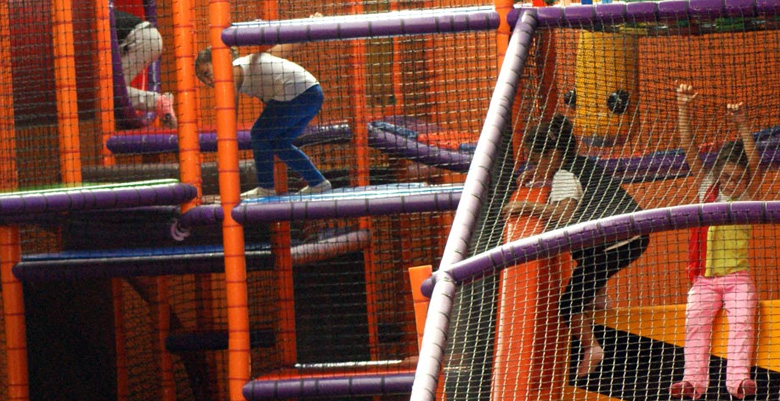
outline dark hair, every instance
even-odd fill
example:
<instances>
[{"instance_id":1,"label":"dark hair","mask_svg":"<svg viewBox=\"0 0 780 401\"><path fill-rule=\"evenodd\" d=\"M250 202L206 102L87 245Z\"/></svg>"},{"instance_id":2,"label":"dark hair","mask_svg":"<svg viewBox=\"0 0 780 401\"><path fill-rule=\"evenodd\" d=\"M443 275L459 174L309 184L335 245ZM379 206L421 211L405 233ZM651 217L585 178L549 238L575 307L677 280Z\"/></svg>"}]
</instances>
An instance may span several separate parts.
<instances>
[{"instance_id":1,"label":"dark hair","mask_svg":"<svg viewBox=\"0 0 780 401\"><path fill-rule=\"evenodd\" d=\"M738 165L744 168L750 175L748 158L745 150L743 141L741 140L729 141L724 144L718 152L714 166L714 170L718 175L725 164L730 163Z\"/></svg>"},{"instance_id":2,"label":"dark hair","mask_svg":"<svg viewBox=\"0 0 780 401\"><path fill-rule=\"evenodd\" d=\"M194 65L197 70L198 65L199 66L205 63L212 63L212 49L210 45L199 52L195 59ZM236 59L239 55L238 50L235 46L230 48L231 51L232 59Z\"/></svg>"},{"instance_id":3,"label":"dark hair","mask_svg":"<svg viewBox=\"0 0 780 401\"><path fill-rule=\"evenodd\" d=\"M536 154L546 154L552 150L556 150L560 152L565 163L573 160L577 153L577 142L572 133L573 127L569 119L562 115L557 114L548 122L542 122L538 125L529 129L525 134L523 138L524 147L531 153Z\"/></svg>"}]
</instances>

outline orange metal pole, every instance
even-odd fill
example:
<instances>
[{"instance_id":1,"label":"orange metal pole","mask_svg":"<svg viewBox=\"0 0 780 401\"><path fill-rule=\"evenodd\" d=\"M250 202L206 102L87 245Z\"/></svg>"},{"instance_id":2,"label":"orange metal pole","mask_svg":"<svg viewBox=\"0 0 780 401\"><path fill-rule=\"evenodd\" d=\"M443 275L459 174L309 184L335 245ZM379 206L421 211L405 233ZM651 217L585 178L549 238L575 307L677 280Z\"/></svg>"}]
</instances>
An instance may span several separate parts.
<instances>
[{"instance_id":1,"label":"orange metal pole","mask_svg":"<svg viewBox=\"0 0 780 401\"><path fill-rule=\"evenodd\" d=\"M181 182L191 184L198 188L199 199L202 194L202 181L200 164L201 160L197 126L197 116L196 112L197 98L194 64L194 57L195 51L193 43L194 31L192 20L193 4L191 0L173 0L173 13L174 43L176 66L178 114L179 120L178 128L179 146L179 157ZM198 204L197 198L182 206L182 214Z\"/></svg>"},{"instance_id":2,"label":"orange metal pole","mask_svg":"<svg viewBox=\"0 0 780 401\"><path fill-rule=\"evenodd\" d=\"M501 66L503 63L511 34L511 28L506 20L509 13L514 7L514 0L494 0L494 6L499 16L500 23L498 28L496 37L497 49L497 67L500 71Z\"/></svg>"},{"instance_id":3,"label":"orange metal pole","mask_svg":"<svg viewBox=\"0 0 780 401\"><path fill-rule=\"evenodd\" d=\"M361 40L350 41L349 50L349 63L352 67L351 104L351 112L355 119L353 144L355 149L356 165L355 175L353 179L354 185L359 186L369 185L369 171L370 161L367 126L368 122L366 94L366 66L365 41ZM364 252L364 257L369 347L372 359L378 359L378 306L376 284L377 270L374 260L373 246L368 246ZM359 228L370 232L372 224L370 217L361 217L359 221ZM354 2L350 9L350 14L363 14L363 7L361 2Z\"/></svg>"},{"instance_id":4,"label":"orange metal pole","mask_svg":"<svg viewBox=\"0 0 780 401\"><path fill-rule=\"evenodd\" d=\"M511 267L502 271L500 285L491 399L495 401L553 399L560 399L565 382L565 357L562 324L558 319L557 305L560 289L560 272L555 269L561 267L566 257L560 255ZM544 225L536 218L519 216L508 219L505 230L507 242L541 233ZM514 194L512 199L546 202L550 187L537 188L522 187Z\"/></svg>"},{"instance_id":5,"label":"orange metal pole","mask_svg":"<svg viewBox=\"0 0 780 401\"><path fill-rule=\"evenodd\" d=\"M412 293L412 297L414 306L414 311L418 344L418 351L421 346L429 302L429 299L423 295L421 287L423 283L432 273L432 265L424 265L415 267L409 268L410 281Z\"/></svg>"},{"instance_id":6,"label":"orange metal pole","mask_svg":"<svg viewBox=\"0 0 780 401\"><path fill-rule=\"evenodd\" d=\"M11 268L21 260L21 253L20 237L18 227L0 227L0 277L2 281L2 290L6 336L6 340L8 380L8 401L25 401L29 400L27 350L25 316L22 284L12 275Z\"/></svg>"},{"instance_id":7,"label":"orange metal pole","mask_svg":"<svg viewBox=\"0 0 780 401\"><path fill-rule=\"evenodd\" d=\"M6 343L7 381L6 395L9 401L27 401L29 397L26 328L22 284L12 275L11 268L21 260L21 241L18 227L0 227L0 280L2 287L3 307ZM17 188L18 182L16 159L16 142L13 100L12 66L11 51L9 13L9 2L4 0L0 2L0 31L5 33L0 36L0 82L4 82L3 92L0 96L0 190L9 191Z\"/></svg>"},{"instance_id":8,"label":"orange metal pole","mask_svg":"<svg viewBox=\"0 0 780 401\"><path fill-rule=\"evenodd\" d=\"M113 303L114 315L115 348L116 358L117 384L117 401L126 401L129 397L129 382L127 358L126 338L124 328L124 307L123 284L122 280L118 279L112 279L112 286Z\"/></svg>"},{"instance_id":9,"label":"orange metal pole","mask_svg":"<svg viewBox=\"0 0 780 401\"><path fill-rule=\"evenodd\" d=\"M102 164L107 165L115 165L115 156L106 148L106 143L110 137L116 130L114 110L113 81L111 35L110 19L108 2L103 0L94 1L96 20L95 28L96 32L96 49L97 81L99 104L98 116L102 137Z\"/></svg>"},{"instance_id":10,"label":"orange metal pole","mask_svg":"<svg viewBox=\"0 0 780 401\"><path fill-rule=\"evenodd\" d=\"M81 183L81 167L79 137L78 114L74 44L72 20L72 2L68 0L53 0L52 4L53 12L53 39L54 61L58 118L60 157L62 181L67 184L73 184L77 185Z\"/></svg>"},{"instance_id":11,"label":"orange metal pole","mask_svg":"<svg viewBox=\"0 0 780 401\"><path fill-rule=\"evenodd\" d=\"M166 276L156 278L157 292L156 307L157 305L158 343L160 350L161 386L162 388L161 401L176 401L175 381L173 375L173 363L171 355L167 352L165 344L167 338L170 332L170 327L171 313L169 305L169 291Z\"/></svg>"},{"instance_id":12,"label":"orange metal pole","mask_svg":"<svg viewBox=\"0 0 780 401\"><path fill-rule=\"evenodd\" d=\"M220 194L224 214L223 225L223 236L229 336L228 365L229 396L231 401L243 401L242 388L250 379L250 352L245 253L243 228L231 216L232 209L238 204L240 195L238 145L236 126L236 110L232 66L231 50L221 41L221 32L230 25L230 2L223 0L209 0L210 25L209 29L215 86L218 147L218 163Z\"/></svg>"}]
</instances>

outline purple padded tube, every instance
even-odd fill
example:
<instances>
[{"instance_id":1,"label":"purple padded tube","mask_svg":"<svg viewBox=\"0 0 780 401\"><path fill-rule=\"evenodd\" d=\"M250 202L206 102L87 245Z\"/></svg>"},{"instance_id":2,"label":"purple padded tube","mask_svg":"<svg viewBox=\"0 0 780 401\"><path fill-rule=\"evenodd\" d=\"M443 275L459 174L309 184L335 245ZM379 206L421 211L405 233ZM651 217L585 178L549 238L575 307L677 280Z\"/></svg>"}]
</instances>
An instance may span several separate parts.
<instances>
[{"instance_id":1,"label":"purple padded tube","mask_svg":"<svg viewBox=\"0 0 780 401\"><path fill-rule=\"evenodd\" d=\"M243 387L243 395L248 401L278 399L286 399L312 397L343 396L361 396L399 394L409 393L415 375L408 373L397 373L395 374L350 376L337 374L330 378L313 378L278 380L254 380Z\"/></svg>"},{"instance_id":2,"label":"purple padded tube","mask_svg":"<svg viewBox=\"0 0 780 401\"><path fill-rule=\"evenodd\" d=\"M88 187L78 190L68 190L16 195L0 196L0 222L5 215L14 218L24 214L36 214L106 209L113 209L160 205L176 205L194 198L197 194L196 188L190 184L174 183L170 184L102 189L92 189Z\"/></svg>"},{"instance_id":3,"label":"purple padded tube","mask_svg":"<svg viewBox=\"0 0 780 401\"><path fill-rule=\"evenodd\" d=\"M319 219L386 215L402 213L433 211L455 210L461 197L459 192L444 192L442 193L430 193L415 195L405 195L388 197L343 199L311 200L303 199L294 202L286 201L262 203L242 203L232 210L232 217L242 225L249 223L262 223L308 219Z\"/></svg>"},{"instance_id":4,"label":"purple padded tube","mask_svg":"<svg viewBox=\"0 0 780 401\"><path fill-rule=\"evenodd\" d=\"M540 235L518 240L460 262L447 271L448 277L460 282L488 272L560 253L592 243L596 238L611 241L624 240L637 235L711 225L748 224L780 224L780 201L750 201L742 202L696 204L649 210L582 223L548 232ZM429 283L425 288L431 288ZM438 287L438 276L436 282Z\"/></svg>"},{"instance_id":5,"label":"purple padded tube","mask_svg":"<svg viewBox=\"0 0 780 401\"><path fill-rule=\"evenodd\" d=\"M512 106L520 78L536 28L536 10L527 10L514 28L491 100L486 118L464 186L462 200L459 205L445 247L439 269L441 276L434 289L429 306L428 318L425 324L423 339L411 397L411 401L432 401L436 390L449 323L449 318L452 308L452 300L455 294L455 284L446 279L452 266L463 258L467 253L467 248L482 205L482 199L485 189L485 183L490 182L490 173L502 132L509 122L507 111L512 110Z\"/></svg>"},{"instance_id":6,"label":"purple padded tube","mask_svg":"<svg viewBox=\"0 0 780 401\"><path fill-rule=\"evenodd\" d=\"M369 130L369 145L386 153L409 160L419 162L424 164L458 172L464 172L468 171L472 156L469 154L434 147L415 141L404 138L402 136L381 130Z\"/></svg>"},{"instance_id":7,"label":"purple padded tube","mask_svg":"<svg viewBox=\"0 0 780 401\"><path fill-rule=\"evenodd\" d=\"M229 46L268 45L312 41L339 40L369 37L376 37L487 30L496 30L499 24L499 17L492 7L473 7L433 10L419 10L415 12L398 12L362 15L329 17L283 21L256 21L233 24L222 32L222 41Z\"/></svg>"},{"instance_id":8,"label":"purple padded tube","mask_svg":"<svg viewBox=\"0 0 780 401\"><path fill-rule=\"evenodd\" d=\"M640 22L695 18L709 19L727 16L736 17L749 17L758 14L780 14L780 3L776 0L669 0L671 1L628 3L616 3L589 5L574 5L563 8L557 7L547 7L538 9L537 19L540 27L605 23ZM521 7L511 11L507 19L511 27L517 22L520 15L526 8Z\"/></svg>"}]
</instances>

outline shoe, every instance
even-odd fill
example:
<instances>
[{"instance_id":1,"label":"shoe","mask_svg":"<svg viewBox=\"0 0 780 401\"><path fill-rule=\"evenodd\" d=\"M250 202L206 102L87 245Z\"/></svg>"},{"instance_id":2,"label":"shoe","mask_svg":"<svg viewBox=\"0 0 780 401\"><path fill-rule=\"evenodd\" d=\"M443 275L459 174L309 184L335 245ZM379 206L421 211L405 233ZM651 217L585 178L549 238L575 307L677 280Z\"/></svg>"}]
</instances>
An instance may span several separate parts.
<instances>
[{"instance_id":1,"label":"shoe","mask_svg":"<svg viewBox=\"0 0 780 401\"><path fill-rule=\"evenodd\" d=\"M682 398L684 397L689 398L693 398L695 391L694 386L690 382L686 381L682 381L673 384L670 388L670 395L674 398Z\"/></svg>"},{"instance_id":2,"label":"shoe","mask_svg":"<svg viewBox=\"0 0 780 401\"><path fill-rule=\"evenodd\" d=\"M177 118L175 112L175 104L173 94L169 93L165 93L158 96L156 104L156 111L162 125L167 128L177 128L178 124Z\"/></svg>"},{"instance_id":3,"label":"shoe","mask_svg":"<svg viewBox=\"0 0 780 401\"><path fill-rule=\"evenodd\" d=\"M326 179L322 182L316 185L312 186L307 186L301 189L298 193L300 195L306 195L317 194L329 191L333 188L331 182Z\"/></svg>"},{"instance_id":4,"label":"shoe","mask_svg":"<svg viewBox=\"0 0 780 401\"><path fill-rule=\"evenodd\" d=\"M757 386L756 382L750 379L744 379L740 384L737 394L734 394L734 397L741 400L746 397L755 395Z\"/></svg>"},{"instance_id":5,"label":"shoe","mask_svg":"<svg viewBox=\"0 0 780 401\"><path fill-rule=\"evenodd\" d=\"M260 187L256 188L240 194L240 198L242 199L259 198L275 196L278 195L274 189L268 189Z\"/></svg>"}]
</instances>

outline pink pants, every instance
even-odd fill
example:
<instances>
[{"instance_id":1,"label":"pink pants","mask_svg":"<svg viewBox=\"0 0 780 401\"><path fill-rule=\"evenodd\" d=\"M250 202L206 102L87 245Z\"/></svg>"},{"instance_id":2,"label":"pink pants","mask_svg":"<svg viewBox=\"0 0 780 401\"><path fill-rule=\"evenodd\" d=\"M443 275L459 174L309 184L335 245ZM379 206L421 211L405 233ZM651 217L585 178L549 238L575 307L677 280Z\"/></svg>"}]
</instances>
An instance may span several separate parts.
<instances>
[{"instance_id":1,"label":"pink pants","mask_svg":"<svg viewBox=\"0 0 780 401\"><path fill-rule=\"evenodd\" d=\"M721 309L726 310L729 327L727 350L727 378L726 383L729 393L736 394L742 381L749 378L755 338L755 318L757 307L757 296L755 286L748 271L743 271L720 277L697 277L688 294L686 312L685 363L684 380L692 384L695 390L694 400L706 393L709 382L709 365L712 325L714 318Z\"/></svg>"}]
</instances>

